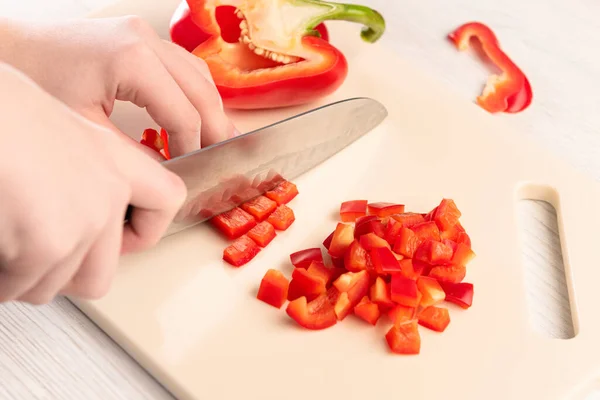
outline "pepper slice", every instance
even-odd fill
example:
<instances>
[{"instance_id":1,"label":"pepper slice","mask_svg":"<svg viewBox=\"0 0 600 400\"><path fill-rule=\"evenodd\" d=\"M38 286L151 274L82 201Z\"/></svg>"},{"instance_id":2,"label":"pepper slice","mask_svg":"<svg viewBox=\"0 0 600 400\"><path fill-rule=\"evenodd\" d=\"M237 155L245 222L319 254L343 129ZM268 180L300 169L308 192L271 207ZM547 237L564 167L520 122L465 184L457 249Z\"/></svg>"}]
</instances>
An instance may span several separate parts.
<instances>
[{"instance_id":1,"label":"pepper slice","mask_svg":"<svg viewBox=\"0 0 600 400\"><path fill-rule=\"evenodd\" d=\"M464 309L471 307L474 293L474 288L472 283L460 282L462 283L439 282L445 293L445 300L456 304Z\"/></svg>"},{"instance_id":2,"label":"pepper slice","mask_svg":"<svg viewBox=\"0 0 600 400\"><path fill-rule=\"evenodd\" d=\"M343 54L320 36L314 28L326 20L345 20L366 25L361 34L362 39L370 43L377 41L385 31L385 21L377 11L358 5L309 0L284 0L276 1L254 0L188 0L192 18L196 25L211 37L193 49L193 54L205 60L225 105L229 108L250 109L283 107L308 103L330 94L339 88L347 76L348 64ZM224 38L226 27L220 26L215 10L222 6L236 6L236 16L241 19L239 42L229 44Z\"/></svg>"},{"instance_id":3,"label":"pepper slice","mask_svg":"<svg viewBox=\"0 0 600 400\"><path fill-rule=\"evenodd\" d=\"M337 324L337 317L332 304L327 293L323 293L310 302L303 296L291 301L286 308L286 313L300 325L306 329L315 330L322 330Z\"/></svg>"},{"instance_id":4,"label":"pepper slice","mask_svg":"<svg viewBox=\"0 0 600 400\"><path fill-rule=\"evenodd\" d=\"M484 24L479 22L470 22L462 25L447 36L453 42L459 51L463 51L469 48L469 41L474 37L480 41L484 52L489 58L503 73L499 76L494 74L490 76L481 95L477 97L477 103L490 113L502 112L515 113L522 111L530 105L533 97L531 86L526 76L521 70L505 53L501 48L498 39L492 30Z\"/></svg>"},{"instance_id":5,"label":"pepper slice","mask_svg":"<svg viewBox=\"0 0 600 400\"><path fill-rule=\"evenodd\" d=\"M261 281L257 295L258 299L279 309L287 300L289 281L279 270L269 269L265 274Z\"/></svg>"}]
</instances>

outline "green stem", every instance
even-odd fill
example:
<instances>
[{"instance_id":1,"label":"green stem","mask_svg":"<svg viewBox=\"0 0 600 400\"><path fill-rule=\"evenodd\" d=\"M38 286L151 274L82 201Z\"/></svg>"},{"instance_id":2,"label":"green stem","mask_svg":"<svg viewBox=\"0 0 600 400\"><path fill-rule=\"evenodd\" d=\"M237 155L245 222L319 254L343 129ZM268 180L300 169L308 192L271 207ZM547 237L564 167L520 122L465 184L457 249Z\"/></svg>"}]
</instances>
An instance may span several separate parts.
<instances>
[{"instance_id":1,"label":"green stem","mask_svg":"<svg viewBox=\"0 0 600 400\"><path fill-rule=\"evenodd\" d=\"M361 31L361 35L362 39L370 43L376 42L383 34L385 30L385 21L381 14L375 10L365 6L350 4L337 3L319 0L296 0L294 2L314 5L322 8L326 7L330 10L310 20L308 28L313 29L322 22L329 20L343 20L363 24L364 26Z\"/></svg>"}]
</instances>

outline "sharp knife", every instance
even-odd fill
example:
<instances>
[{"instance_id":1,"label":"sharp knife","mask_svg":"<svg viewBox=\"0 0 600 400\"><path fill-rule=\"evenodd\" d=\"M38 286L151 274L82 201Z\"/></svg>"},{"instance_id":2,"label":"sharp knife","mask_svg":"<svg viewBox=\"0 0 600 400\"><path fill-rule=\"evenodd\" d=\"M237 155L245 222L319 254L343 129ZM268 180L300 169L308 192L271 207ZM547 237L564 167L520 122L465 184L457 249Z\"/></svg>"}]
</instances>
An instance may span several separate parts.
<instances>
[{"instance_id":1,"label":"sharp knife","mask_svg":"<svg viewBox=\"0 0 600 400\"><path fill-rule=\"evenodd\" d=\"M380 124L388 114L386 108L376 100L360 97L342 100L316 108L231 139L213 145L163 162L164 166L181 177L187 187L188 193L185 202L163 236L166 237L212 218L272 189L283 180L292 180L328 159ZM126 213L126 221L132 210L131 206Z\"/></svg>"}]
</instances>

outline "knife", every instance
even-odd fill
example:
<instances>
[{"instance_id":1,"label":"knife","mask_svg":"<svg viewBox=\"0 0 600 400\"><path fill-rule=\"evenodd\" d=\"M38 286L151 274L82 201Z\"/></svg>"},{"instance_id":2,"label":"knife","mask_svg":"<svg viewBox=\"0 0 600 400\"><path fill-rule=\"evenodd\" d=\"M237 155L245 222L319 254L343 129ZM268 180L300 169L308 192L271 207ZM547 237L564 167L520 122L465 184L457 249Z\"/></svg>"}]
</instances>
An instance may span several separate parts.
<instances>
[{"instance_id":1,"label":"knife","mask_svg":"<svg viewBox=\"0 0 600 400\"><path fill-rule=\"evenodd\" d=\"M205 221L216 215L230 210L249 200L270 190L284 180L292 180L325 161L380 124L388 115L386 108L379 102L371 98L357 97L334 102L302 113L253 131L178 157L162 162L164 166L181 177L188 191L186 200L163 236L168 236ZM130 205L125 218L127 222L133 209Z\"/></svg>"}]
</instances>

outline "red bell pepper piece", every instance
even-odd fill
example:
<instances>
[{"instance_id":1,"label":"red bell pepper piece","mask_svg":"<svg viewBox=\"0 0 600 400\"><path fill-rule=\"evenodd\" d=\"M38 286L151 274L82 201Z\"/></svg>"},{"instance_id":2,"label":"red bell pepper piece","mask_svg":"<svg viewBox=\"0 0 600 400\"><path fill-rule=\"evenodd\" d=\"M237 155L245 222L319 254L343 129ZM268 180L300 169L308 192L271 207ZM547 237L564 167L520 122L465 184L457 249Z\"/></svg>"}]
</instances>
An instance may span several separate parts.
<instances>
[{"instance_id":1,"label":"red bell pepper piece","mask_svg":"<svg viewBox=\"0 0 600 400\"><path fill-rule=\"evenodd\" d=\"M428 276L432 277L441 282L459 283L465 278L466 274L466 267L461 265L454 265L450 266L438 266L434 267L429 271Z\"/></svg>"},{"instance_id":2,"label":"red bell pepper piece","mask_svg":"<svg viewBox=\"0 0 600 400\"><path fill-rule=\"evenodd\" d=\"M341 321L360 301L369 292L369 275L367 271L361 271L356 273L348 272L341 275L333 282L333 287L340 292L340 295L346 294L346 296L342 296L336 303L337 309L336 314Z\"/></svg>"},{"instance_id":3,"label":"red bell pepper piece","mask_svg":"<svg viewBox=\"0 0 600 400\"><path fill-rule=\"evenodd\" d=\"M462 214L457 207L454 201L450 199L442 199L441 203L436 207L433 216L432 220L436 223L440 231L448 230L455 226L459 221Z\"/></svg>"},{"instance_id":4,"label":"red bell pepper piece","mask_svg":"<svg viewBox=\"0 0 600 400\"><path fill-rule=\"evenodd\" d=\"M265 195L268 198L274 201L279 205L287 204L299 194L299 192L296 185L288 181L284 180L278 184L275 188L266 192Z\"/></svg>"},{"instance_id":5,"label":"red bell pepper piece","mask_svg":"<svg viewBox=\"0 0 600 400\"><path fill-rule=\"evenodd\" d=\"M367 251L369 251L374 248L379 248L384 247L390 249L390 246L388 242L379 236L374 233L370 233L360 236L359 242L362 247Z\"/></svg>"},{"instance_id":6,"label":"red bell pepper piece","mask_svg":"<svg viewBox=\"0 0 600 400\"><path fill-rule=\"evenodd\" d=\"M363 40L371 43L377 41L385 31L385 22L381 15L372 9L363 6L306 0L294 0L270 1L250 0L243 2L228 0L188 0L192 18L196 25L211 37L193 49L193 54L205 60L226 107L230 108L251 109L291 106L314 101L337 90L346 78L348 68L347 61L343 54L320 36L314 28L327 19L354 21L366 25L361 34ZM219 26L215 13L217 8L235 4L237 17L241 19L238 42L228 44L223 35L224 27Z\"/></svg>"},{"instance_id":7,"label":"red bell pepper piece","mask_svg":"<svg viewBox=\"0 0 600 400\"><path fill-rule=\"evenodd\" d=\"M308 248L310 249L301 250L290 254L290 261L294 267L307 269L313 261L323 262L323 256L322 252L320 248Z\"/></svg>"},{"instance_id":8,"label":"red bell pepper piece","mask_svg":"<svg viewBox=\"0 0 600 400\"><path fill-rule=\"evenodd\" d=\"M398 326L405 323L415 319L416 315L416 307L409 307L402 305L396 305L388 311L388 316L394 325Z\"/></svg>"},{"instance_id":9,"label":"red bell pepper piece","mask_svg":"<svg viewBox=\"0 0 600 400\"><path fill-rule=\"evenodd\" d=\"M354 239L354 227L351 225L342 223L338 223L334 232L331 243L328 249L329 254L333 257L343 257L346 251Z\"/></svg>"},{"instance_id":10,"label":"red bell pepper piece","mask_svg":"<svg viewBox=\"0 0 600 400\"><path fill-rule=\"evenodd\" d=\"M444 265L449 264L454 255L451 247L439 241L433 240L425 240L417 249L414 254L414 259L416 260L425 262L431 265Z\"/></svg>"},{"instance_id":11,"label":"red bell pepper piece","mask_svg":"<svg viewBox=\"0 0 600 400\"><path fill-rule=\"evenodd\" d=\"M418 237L416 235L410 228L402 227L393 245L393 251L406 257L411 258L413 257L415 251L417 250L419 243Z\"/></svg>"},{"instance_id":12,"label":"red bell pepper piece","mask_svg":"<svg viewBox=\"0 0 600 400\"><path fill-rule=\"evenodd\" d=\"M364 219L360 219L355 222L355 230L354 237L358 238L367 234L372 233L384 239L386 230L382 222L377 217L373 216L365 216Z\"/></svg>"},{"instance_id":13,"label":"red bell pepper piece","mask_svg":"<svg viewBox=\"0 0 600 400\"><path fill-rule=\"evenodd\" d=\"M364 296L358 304L354 308L354 314L365 321L375 326L381 314L378 305L370 301L368 296Z\"/></svg>"},{"instance_id":14,"label":"red bell pepper piece","mask_svg":"<svg viewBox=\"0 0 600 400\"><path fill-rule=\"evenodd\" d=\"M370 297L371 301L379 305L384 310L388 309L394 306L394 302L392 300L390 292L390 288L388 284L381 277L377 277L375 281L372 285L370 289Z\"/></svg>"},{"instance_id":15,"label":"red bell pepper piece","mask_svg":"<svg viewBox=\"0 0 600 400\"><path fill-rule=\"evenodd\" d=\"M260 251L260 247L251 239L248 236L244 235L232 241L234 242L226 247L223 252L223 260L236 267L242 266L254 258Z\"/></svg>"},{"instance_id":16,"label":"red bell pepper piece","mask_svg":"<svg viewBox=\"0 0 600 400\"><path fill-rule=\"evenodd\" d=\"M407 258L400 261L399 262L401 270L400 274L406 278L410 279L415 280L419 277L422 271L420 270L415 270L413 263L413 259Z\"/></svg>"},{"instance_id":17,"label":"red bell pepper piece","mask_svg":"<svg viewBox=\"0 0 600 400\"><path fill-rule=\"evenodd\" d=\"M252 228L247 234L251 239L261 247L266 247L277 235L275 230L273 226L267 221L263 221Z\"/></svg>"},{"instance_id":18,"label":"red bell pepper piece","mask_svg":"<svg viewBox=\"0 0 600 400\"><path fill-rule=\"evenodd\" d=\"M393 219L389 219L386 225L386 230L384 238L391 245L389 246L394 246L395 243L402 229L403 228L401 223Z\"/></svg>"},{"instance_id":19,"label":"red bell pepper piece","mask_svg":"<svg viewBox=\"0 0 600 400\"><path fill-rule=\"evenodd\" d=\"M265 196L261 195L243 203L239 207L250 214L259 222L264 221L278 206L276 202L272 200Z\"/></svg>"},{"instance_id":20,"label":"red bell pepper piece","mask_svg":"<svg viewBox=\"0 0 600 400\"><path fill-rule=\"evenodd\" d=\"M399 274L394 274L391 279L390 292L391 298L395 303L409 307L416 307L419 305L420 297L420 293L418 290L416 281L406 278Z\"/></svg>"},{"instance_id":21,"label":"red bell pepper piece","mask_svg":"<svg viewBox=\"0 0 600 400\"><path fill-rule=\"evenodd\" d=\"M309 273L308 270L300 268L295 268L292 274L292 279L289 285L288 300L292 301L300 297L306 297L309 302L311 301L326 291L326 281L323 277L313 273L314 274Z\"/></svg>"},{"instance_id":22,"label":"red bell pepper piece","mask_svg":"<svg viewBox=\"0 0 600 400\"><path fill-rule=\"evenodd\" d=\"M306 297L302 296L290 302L286 309L286 313L300 325L306 329L315 330L322 330L337 324L337 317L334 310L334 307L327 293L324 293L308 303Z\"/></svg>"},{"instance_id":23,"label":"red bell pepper piece","mask_svg":"<svg viewBox=\"0 0 600 400\"><path fill-rule=\"evenodd\" d=\"M430 329L438 332L442 332L446 329L450 322L450 316L447 308L431 306L421 310L418 316L418 323L423 326Z\"/></svg>"},{"instance_id":24,"label":"red bell pepper piece","mask_svg":"<svg viewBox=\"0 0 600 400\"><path fill-rule=\"evenodd\" d=\"M217 215L211 219L211 223L230 239L235 239L247 233L251 229L257 225L256 220L250 214L238 207L237 207L229 211Z\"/></svg>"},{"instance_id":25,"label":"red bell pepper piece","mask_svg":"<svg viewBox=\"0 0 600 400\"><path fill-rule=\"evenodd\" d=\"M269 269L265 274L261 281L257 295L258 299L279 309L287 300L289 281L279 270Z\"/></svg>"},{"instance_id":26,"label":"red bell pepper piece","mask_svg":"<svg viewBox=\"0 0 600 400\"><path fill-rule=\"evenodd\" d=\"M334 231L330 233L326 239L322 242L323 246L328 250L331 245L335 231L334 229Z\"/></svg>"},{"instance_id":27,"label":"red bell pepper piece","mask_svg":"<svg viewBox=\"0 0 600 400\"><path fill-rule=\"evenodd\" d=\"M146 146L157 152L160 152L164 146L158 132L155 129L150 128L143 130L142 136L140 142L141 144Z\"/></svg>"},{"instance_id":28,"label":"red bell pepper piece","mask_svg":"<svg viewBox=\"0 0 600 400\"><path fill-rule=\"evenodd\" d=\"M268 216L267 221L274 226L274 228L281 231L285 231L295 220L295 216L293 210L285 204L279 206Z\"/></svg>"},{"instance_id":29,"label":"red bell pepper piece","mask_svg":"<svg viewBox=\"0 0 600 400\"><path fill-rule=\"evenodd\" d=\"M514 113L522 111L530 105L533 96L530 84L527 78L520 68L509 58L501 48L497 37L489 27L479 22L471 22L462 25L447 36L453 42L459 51L463 51L469 48L469 42L474 37L480 41L483 51L496 66L502 71L502 75L491 75L481 95L477 97L478 104L490 113L503 112Z\"/></svg>"},{"instance_id":30,"label":"red bell pepper piece","mask_svg":"<svg viewBox=\"0 0 600 400\"><path fill-rule=\"evenodd\" d=\"M355 222L357 218L365 216L367 211L367 200L352 200L343 202L340 206L340 217L343 222Z\"/></svg>"},{"instance_id":31,"label":"red bell pepper piece","mask_svg":"<svg viewBox=\"0 0 600 400\"><path fill-rule=\"evenodd\" d=\"M428 222L424 222L413 226L411 229L415 234L417 236L419 245L424 242L428 240L432 240L439 241L441 240L439 229L434 221L430 221Z\"/></svg>"},{"instance_id":32,"label":"red bell pepper piece","mask_svg":"<svg viewBox=\"0 0 600 400\"><path fill-rule=\"evenodd\" d=\"M401 273L401 268L399 262L389 248L390 247L374 247L369 252L374 268L380 274L386 274Z\"/></svg>"},{"instance_id":33,"label":"red bell pepper piece","mask_svg":"<svg viewBox=\"0 0 600 400\"><path fill-rule=\"evenodd\" d=\"M399 325L393 325L385 335L386 340L391 351L398 354L411 355L419 354L421 342L417 321L413 320Z\"/></svg>"},{"instance_id":34,"label":"red bell pepper piece","mask_svg":"<svg viewBox=\"0 0 600 400\"><path fill-rule=\"evenodd\" d=\"M445 300L456 304L464 309L471 307L474 293L474 288L472 283L460 282L462 283L439 282L441 286L445 293Z\"/></svg>"},{"instance_id":35,"label":"red bell pepper piece","mask_svg":"<svg viewBox=\"0 0 600 400\"><path fill-rule=\"evenodd\" d=\"M353 241L347 250L344 257L344 265L347 270L353 272L357 272L367 269L367 264L369 255L365 249L361 246L358 240L354 239Z\"/></svg>"},{"instance_id":36,"label":"red bell pepper piece","mask_svg":"<svg viewBox=\"0 0 600 400\"><path fill-rule=\"evenodd\" d=\"M411 228L416 225L425 222L425 218L421 214L409 212L408 213L396 214L390 217L401 223L403 227L407 228Z\"/></svg>"},{"instance_id":37,"label":"red bell pepper piece","mask_svg":"<svg viewBox=\"0 0 600 400\"><path fill-rule=\"evenodd\" d=\"M382 218L390 216L394 214L399 214L404 213L405 206L401 204L398 204L386 202L377 202L368 204L368 215L374 215L378 217Z\"/></svg>"},{"instance_id":38,"label":"red bell pepper piece","mask_svg":"<svg viewBox=\"0 0 600 400\"><path fill-rule=\"evenodd\" d=\"M455 251L450 262L455 265L461 265L465 266L476 256L470 247L463 243L458 243Z\"/></svg>"},{"instance_id":39,"label":"red bell pepper piece","mask_svg":"<svg viewBox=\"0 0 600 400\"><path fill-rule=\"evenodd\" d=\"M325 266L323 262L319 261L313 261L307 269L307 273L316 277L320 279L325 282L326 287L333 279L337 271L333 268L329 268Z\"/></svg>"},{"instance_id":40,"label":"red bell pepper piece","mask_svg":"<svg viewBox=\"0 0 600 400\"><path fill-rule=\"evenodd\" d=\"M420 306L425 308L439 303L445 300L446 295L443 289L436 279L429 277L422 276L417 279L417 286L419 291L422 295L420 303Z\"/></svg>"}]
</instances>

